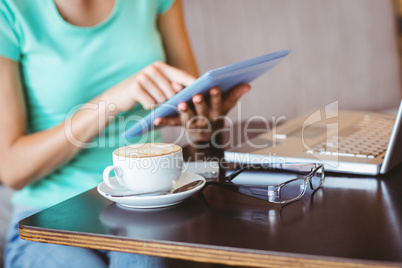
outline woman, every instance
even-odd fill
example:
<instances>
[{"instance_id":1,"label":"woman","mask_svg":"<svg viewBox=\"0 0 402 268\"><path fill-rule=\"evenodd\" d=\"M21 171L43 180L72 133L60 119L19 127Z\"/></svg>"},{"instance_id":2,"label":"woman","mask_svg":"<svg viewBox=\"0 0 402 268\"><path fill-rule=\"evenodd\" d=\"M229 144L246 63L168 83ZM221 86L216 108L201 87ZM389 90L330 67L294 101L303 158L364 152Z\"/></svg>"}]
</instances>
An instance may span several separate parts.
<instances>
[{"instance_id":1,"label":"woman","mask_svg":"<svg viewBox=\"0 0 402 268\"><path fill-rule=\"evenodd\" d=\"M112 150L127 143L119 138L119 134L125 129L127 121L116 118L142 117L152 105L162 103L193 82L198 74L184 25L180 0L44 0L33 3L29 0L1 0L0 8L0 125L3 130L0 141L0 178L3 183L16 190L12 200L14 207L13 218L8 235L8 243L6 251L6 267L100 267L115 266L119 263L139 262L141 266L161 264L160 259L135 255L29 242L21 240L18 235L18 220L96 186L100 183L102 170L110 163ZM185 102L178 105L182 118L157 118L154 123L159 126L181 124L183 117L185 122L192 122L188 127L199 129L194 135L197 140L207 141L213 134L201 130L206 122L199 119L191 120L195 116L209 119L215 126L214 118L227 113L236 103L239 98L251 88L247 85L237 86L224 100L218 88L211 89L208 104L200 94L193 97L194 111ZM160 141L159 131L153 131L141 138L141 142ZM134 144L139 139L128 141Z\"/></svg>"}]
</instances>

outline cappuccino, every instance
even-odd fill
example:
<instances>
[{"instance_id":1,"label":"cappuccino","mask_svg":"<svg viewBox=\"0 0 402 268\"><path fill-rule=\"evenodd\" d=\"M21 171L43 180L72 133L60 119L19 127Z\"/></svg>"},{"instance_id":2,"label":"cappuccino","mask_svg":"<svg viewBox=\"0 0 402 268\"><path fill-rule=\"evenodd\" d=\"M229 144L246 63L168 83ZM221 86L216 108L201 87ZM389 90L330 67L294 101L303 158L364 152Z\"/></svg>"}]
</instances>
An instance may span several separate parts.
<instances>
[{"instance_id":1,"label":"cappuccino","mask_svg":"<svg viewBox=\"0 0 402 268\"><path fill-rule=\"evenodd\" d=\"M113 189L118 190L123 187L130 190L134 193L149 193L159 191L166 191L170 189L176 181L180 178L182 170L183 155L182 148L176 144L158 143L149 143L147 144L138 144L122 147L113 151L113 166L106 167L103 173L103 180L107 186ZM110 171L114 171L117 182L110 180L109 175Z\"/></svg>"},{"instance_id":2,"label":"cappuccino","mask_svg":"<svg viewBox=\"0 0 402 268\"><path fill-rule=\"evenodd\" d=\"M116 156L133 158L159 157L160 156L175 153L181 150L180 146L174 144L162 143L147 143L143 144L136 144L123 147L117 149L113 152Z\"/></svg>"}]
</instances>

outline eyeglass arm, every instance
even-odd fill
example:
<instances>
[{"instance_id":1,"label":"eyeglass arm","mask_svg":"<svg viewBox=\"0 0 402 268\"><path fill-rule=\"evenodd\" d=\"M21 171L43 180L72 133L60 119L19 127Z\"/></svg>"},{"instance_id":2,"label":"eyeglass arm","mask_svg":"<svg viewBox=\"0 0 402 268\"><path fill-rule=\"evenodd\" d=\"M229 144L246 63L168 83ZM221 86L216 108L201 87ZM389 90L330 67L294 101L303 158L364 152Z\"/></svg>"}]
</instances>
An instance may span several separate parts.
<instances>
[{"instance_id":1,"label":"eyeglass arm","mask_svg":"<svg viewBox=\"0 0 402 268\"><path fill-rule=\"evenodd\" d=\"M269 190L268 189L272 186L262 186L248 185L244 185L228 184L211 181L207 181L205 188L209 185L213 185L233 192L238 193L252 197L260 199L267 201L271 201L268 195Z\"/></svg>"},{"instance_id":2,"label":"eyeglass arm","mask_svg":"<svg viewBox=\"0 0 402 268\"><path fill-rule=\"evenodd\" d=\"M302 175L306 175L311 172L311 171L315 166L316 168L316 164L297 164L290 163L292 164L257 164L259 165L253 164L247 165L237 170L226 177L226 180L230 182L231 181L237 176L244 171L249 170L259 170L276 171L274 170L281 171L288 171L293 173Z\"/></svg>"}]
</instances>

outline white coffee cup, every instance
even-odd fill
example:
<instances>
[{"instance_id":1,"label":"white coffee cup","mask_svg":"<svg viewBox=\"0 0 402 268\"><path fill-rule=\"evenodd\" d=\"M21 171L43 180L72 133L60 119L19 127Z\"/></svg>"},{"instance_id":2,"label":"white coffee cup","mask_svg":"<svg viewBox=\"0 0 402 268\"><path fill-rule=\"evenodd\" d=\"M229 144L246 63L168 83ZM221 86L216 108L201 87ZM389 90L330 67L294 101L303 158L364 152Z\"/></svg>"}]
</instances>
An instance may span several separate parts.
<instances>
[{"instance_id":1,"label":"white coffee cup","mask_svg":"<svg viewBox=\"0 0 402 268\"><path fill-rule=\"evenodd\" d=\"M123 147L116 149L113 153L113 166L106 167L103 173L103 179L106 185L113 189L118 190L124 187L131 190L134 194L149 193L161 191L166 191L172 188L173 184L181 177L183 158L182 149L179 145L164 143L146 143L144 144L136 144ZM113 169L118 183L114 182L108 176Z\"/></svg>"}]
</instances>

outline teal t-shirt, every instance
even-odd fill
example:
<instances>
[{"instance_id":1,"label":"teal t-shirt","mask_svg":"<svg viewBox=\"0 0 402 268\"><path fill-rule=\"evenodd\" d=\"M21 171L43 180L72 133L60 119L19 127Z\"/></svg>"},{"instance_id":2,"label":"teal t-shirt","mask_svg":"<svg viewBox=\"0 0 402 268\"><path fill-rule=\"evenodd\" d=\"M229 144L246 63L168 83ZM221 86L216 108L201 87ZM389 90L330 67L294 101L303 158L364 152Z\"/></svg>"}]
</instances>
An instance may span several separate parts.
<instances>
[{"instance_id":1,"label":"teal t-shirt","mask_svg":"<svg viewBox=\"0 0 402 268\"><path fill-rule=\"evenodd\" d=\"M101 23L92 27L81 27L70 24L61 17L53 0L0 0L0 55L19 62L21 70L27 109L28 132L33 133L51 128L61 123L82 105L116 84L127 78L158 59L165 61L163 46L156 22L158 15L169 9L174 0L116 0L111 14ZM118 137L122 131L147 113L141 106L137 105L133 110L119 117L92 142L68 163L47 176L14 193L13 202L40 208L47 207L94 187L102 181L102 172L105 167L112 164L112 151L118 147L126 145L127 141ZM128 143L161 141L159 132L153 131ZM38 151L38 156L42 153Z\"/></svg>"}]
</instances>

